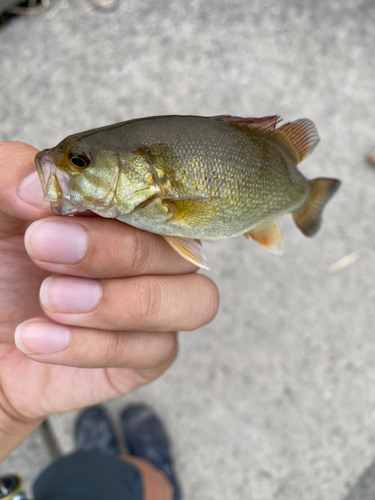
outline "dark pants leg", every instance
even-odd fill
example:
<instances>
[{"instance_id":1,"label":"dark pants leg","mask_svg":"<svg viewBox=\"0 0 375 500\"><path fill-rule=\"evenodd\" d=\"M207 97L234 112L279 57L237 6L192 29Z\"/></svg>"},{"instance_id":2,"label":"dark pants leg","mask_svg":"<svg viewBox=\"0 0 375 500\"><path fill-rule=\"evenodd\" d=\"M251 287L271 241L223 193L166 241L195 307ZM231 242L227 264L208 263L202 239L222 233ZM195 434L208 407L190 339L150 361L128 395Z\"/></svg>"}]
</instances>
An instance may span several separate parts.
<instances>
[{"instance_id":1,"label":"dark pants leg","mask_svg":"<svg viewBox=\"0 0 375 500\"><path fill-rule=\"evenodd\" d=\"M41 474L34 484L34 500L143 500L141 477L139 471L131 465L107 453L99 451L80 451L71 455L65 456L56 461Z\"/></svg>"}]
</instances>

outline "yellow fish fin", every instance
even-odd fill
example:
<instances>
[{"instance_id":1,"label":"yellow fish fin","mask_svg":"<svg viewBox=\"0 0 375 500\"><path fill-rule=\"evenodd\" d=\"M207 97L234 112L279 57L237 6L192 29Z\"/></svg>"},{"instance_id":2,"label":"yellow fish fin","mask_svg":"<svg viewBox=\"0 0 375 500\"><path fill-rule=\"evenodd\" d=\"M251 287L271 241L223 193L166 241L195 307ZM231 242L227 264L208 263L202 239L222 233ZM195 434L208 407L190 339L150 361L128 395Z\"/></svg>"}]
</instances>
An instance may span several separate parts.
<instances>
[{"instance_id":1,"label":"yellow fish fin","mask_svg":"<svg viewBox=\"0 0 375 500\"><path fill-rule=\"evenodd\" d=\"M173 236L169 236L163 235L163 236L170 246L185 259L190 262L197 266L208 270L209 268L207 265L207 260L203 252L202 244L201 244L200 240L190 239L181 237Z\"/></svg>"},{"instance_id":2,"label":"yellow fish fin","mask_svg":"<svg viewBox=\"0 0 375 500\"><path fill-rule=\"evenodd\" d=\"M312 187L311 194L303 206L293 212L293 219L300 230L307 236L313 236L319 229L321 222L323 208L330 199L337 191L341 183L338 179L318 178L311 181Z\"/></svg>"},{"instance_id":3,"label":"yellow fish fin","mask_svg":"<svg viewBox=\"0 0 375 500\"><path fill-rule=\"evenodd\" d=\"M292 154L296 162L299 163L310 154L319 142L319 137L314 124L310 119L300 119L293 122L288 123L276 129L274 133L287 147Z\"/></svg>"},{"instance_id":4,"label":"yellow fish fin","mask_svg":"<svg viewBox=\"0 0 375 500\"><path fill-rule=\"evenodd\" d=\"M223 121L229 123L230 125L241 126L241 127L245 126L251 128L256 128L264 130L269 130L273 131L281 119L280 117L276 115L259 118L254 118L250 117L246 118L239 117L226 115L212 117L218 121Z\"/></svg>"},{"instance_id":5,"label":"yellow fish fin","mask_svg":"<svg viewBox=\"0 0 375 500\"><path fill-rule=\"evenodd\" d=\"M262 223L256 226L244 234L245 238L251 238L259 244L263 246L273 253L276 254L282 254L283 252L282 246L284 242L282 234L279 228L277 220L273 219Z\"/></svg>"},{"instance_id":6,"label":"yellow fish fin","mask_svg":"<svg viewBox=\"0 0 375 500\"><path fill-rule=\"evenodd\" d=\"M169 212L171 215L168 222L173 224L182 221L187 225L196 224L201 224L205 222L213 220L215 218L217 211L216 202L212 200L196 199L198 200L178 200L162 200L168 207Z\"/></svg>"}]
</instances>

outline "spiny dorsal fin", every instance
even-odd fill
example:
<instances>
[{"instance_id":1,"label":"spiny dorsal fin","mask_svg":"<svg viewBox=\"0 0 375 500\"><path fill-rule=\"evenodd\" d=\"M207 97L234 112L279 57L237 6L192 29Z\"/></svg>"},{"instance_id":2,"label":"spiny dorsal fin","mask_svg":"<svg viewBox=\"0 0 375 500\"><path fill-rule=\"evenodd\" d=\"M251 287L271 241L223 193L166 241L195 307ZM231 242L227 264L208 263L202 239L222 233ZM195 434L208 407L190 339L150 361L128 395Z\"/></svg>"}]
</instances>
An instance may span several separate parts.
<instances>
[{"instance_id":1,"label":"spiny dorsal fin","mask_svg":"<svg viewBox=\"0 0 375 500\"><path fill-rule=\"evenodd\" d=\"M278 115L259 118L254 118L250 117L246 118L233 116L230 115L214 116L214 120L227 122L227 123L239 126L245 126L251 128L257 128L263 130L271 131L275 130L276 125L282 120Z\"/></svg>"},{"instance_id":2,"label":"spiny dorsal fin","mask_svg":"<svg viewBox=\"0 0 375 500\"><path fill-rule=\"evenodd\" d=\"M274 133L283 141L293 155L297 163L301 162L305 158L310 154L319 142L319 137L314 124L310 119L300 119L293 122L288 123L276 129Z\"/></svg>"},{"instance_id":3,"label":"spiny dorsal fin","mask_svg":"<svg viewBox=\"0 0 375 500\"><path fill-rule=\"evenodd\" d=\"M322 178L318 178L311 181L312 185L312 190L310 196L301 208L293 212L293 219L300 230L307 236L313 236L319 229L321 222L323 208L330 199L337 191L341 183L339 180L335 179Z\"/></svg>"},{"instance_id":4,"label":"spiny dorsal fin","mask_svg":"<svg viewBox=\"0 0 375 500\"><path fill-rule=\"evenodd\" d=\"M207 265L207 260L203 252L202 244L201 244L200 240L190 239L181 237L173 236L169 236L163 235L163 236L170 246L185 259L190 262L197 266L208 270L209 268Z\"/></svg>"},{"instance_id":5,"label":"spiny dorsal fin","mask_svg":"<svg viewBox=\"0 0 375 500\"><path fill-rule=\"evenodd\" d=\"M244 234L244 237L248 239L250 237L259 244L263 246L273 253L281 255L283 252L282 246L284 242L282 234L280 230L276 219L272 219L264 222L256 226Z\"/></svg>"}]
</instances>

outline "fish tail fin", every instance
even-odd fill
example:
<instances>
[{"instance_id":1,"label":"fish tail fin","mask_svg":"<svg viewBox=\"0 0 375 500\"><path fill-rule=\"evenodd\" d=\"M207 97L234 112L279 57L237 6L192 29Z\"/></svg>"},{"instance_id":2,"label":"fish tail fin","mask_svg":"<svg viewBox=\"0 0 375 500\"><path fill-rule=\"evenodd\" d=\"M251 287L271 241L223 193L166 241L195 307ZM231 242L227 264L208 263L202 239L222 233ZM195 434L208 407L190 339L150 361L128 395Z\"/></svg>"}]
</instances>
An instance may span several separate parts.
<instances>
[{"instance_id":1,"label":"fish tail fin","mask_svg":"<svg viewBox=\"0 0 375 500\"><path fill-rule=\"evenodd\" d=\"M292 213L293 219L300 230L307 236L313 236L319 230L322 218L322 212L325 206L338 189L341 183L338 179L318 178L311 181L312 190L310 195L302 207Z\"/></svg>"}]
</instances>

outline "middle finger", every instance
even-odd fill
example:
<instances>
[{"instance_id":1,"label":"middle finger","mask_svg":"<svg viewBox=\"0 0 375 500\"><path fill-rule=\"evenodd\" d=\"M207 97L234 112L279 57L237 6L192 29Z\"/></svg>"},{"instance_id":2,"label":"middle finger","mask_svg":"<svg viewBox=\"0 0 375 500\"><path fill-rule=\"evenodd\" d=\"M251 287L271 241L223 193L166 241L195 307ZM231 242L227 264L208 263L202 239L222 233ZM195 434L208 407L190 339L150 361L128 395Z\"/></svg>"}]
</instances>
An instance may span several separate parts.
<instances>
[{"instance_id":1,"label":"middle finger","mask_svg":"<svg viewBox=\"0 0 375 500\"><path fill-rule=\"evenodd\" d=\"M45 280L41 288L40 298L45 314L56 322L71 325L110 330L162 331L193 330L211 321L217 312L219 300L216 286L207 276L196 274L187 274L178 276L145 276L117 279L96 280L66 276L53 276Z\"/></svg>"}]
</instances>

